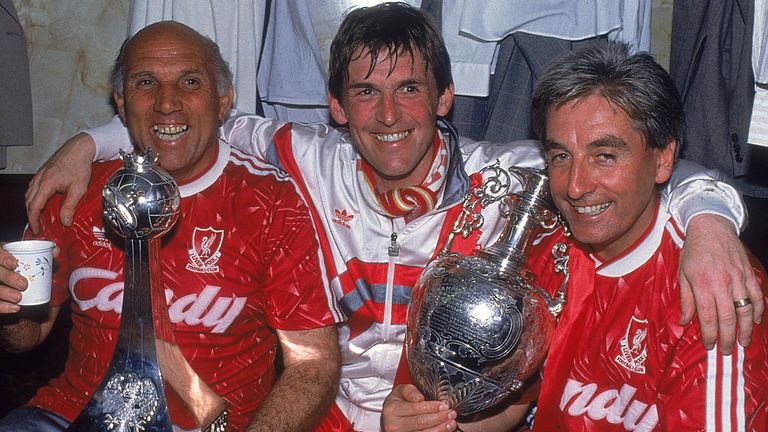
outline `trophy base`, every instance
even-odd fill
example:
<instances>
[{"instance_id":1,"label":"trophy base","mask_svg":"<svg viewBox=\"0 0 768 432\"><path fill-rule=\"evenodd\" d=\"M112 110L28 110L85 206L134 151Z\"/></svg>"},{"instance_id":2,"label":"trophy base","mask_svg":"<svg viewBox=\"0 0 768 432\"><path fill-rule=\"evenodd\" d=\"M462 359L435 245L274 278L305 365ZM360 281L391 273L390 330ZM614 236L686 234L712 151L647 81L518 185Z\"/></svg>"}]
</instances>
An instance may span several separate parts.
<instances>
[{"instance_id":1,"label":"trophy base","mask_svg":"<svg viewBox=\"0 0 768 432\"><path fill-rule=\"evenodd\" d=\"M122 350L118 347L102 383L91 398L84 409L67 430L67 432L171 432L172 428L159 369L154 358L154 353L145 353Z\"/></svg>"},{"instance_id":2,"label":"trophy base","mask_svg":"<svg viewBox=\"0 0 768 432\"><path fill-rule=\"evenodd\" d=\"M446 402L460 417L476 413L494 405L523 386L523 382L516 380L506 387L495 381L431 355L414 350L409 352L408 363L411 373L420 378L415 380L420 390L428 399Z\"/></svg>"}]
</instances>

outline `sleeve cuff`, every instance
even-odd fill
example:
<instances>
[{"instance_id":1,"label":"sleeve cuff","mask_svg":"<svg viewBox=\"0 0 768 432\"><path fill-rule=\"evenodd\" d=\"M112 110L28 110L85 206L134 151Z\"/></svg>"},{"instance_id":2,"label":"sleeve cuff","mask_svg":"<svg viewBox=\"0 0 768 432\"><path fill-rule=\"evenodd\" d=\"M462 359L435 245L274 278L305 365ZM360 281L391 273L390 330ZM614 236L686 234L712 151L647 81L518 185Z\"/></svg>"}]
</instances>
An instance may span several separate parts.
<instances>
[{"instance_id":1,"label":"sleeve cuff","mask_svg":"<svg viewBox=\"0 0 768 432\"><path fill-rule=\"evenodd\" d=\"M722 182L710 181L697 181L676 188L671 194L668 206L669 211L677 221L681 223L686 231L689 222L696 216L702 214L711 214L718 215L732 221L737 236L747 225L748 216L740 193L734 188Z\"/></svg>"},{"instance_id":2,"label":"sleeve cuff","mask_svg":"<svg viewBox=\"0 0 768 432\"><path fill-rule=\"evenodd\" d=\"M110 122L103 125L92 128L79 131L90 135L94 142L96 147L94 162L116 159L119 155L119 151L123 150L131 153L133 149L127 129L122 123L119 116L115 115Z\"/></svg>"}]
</instances>

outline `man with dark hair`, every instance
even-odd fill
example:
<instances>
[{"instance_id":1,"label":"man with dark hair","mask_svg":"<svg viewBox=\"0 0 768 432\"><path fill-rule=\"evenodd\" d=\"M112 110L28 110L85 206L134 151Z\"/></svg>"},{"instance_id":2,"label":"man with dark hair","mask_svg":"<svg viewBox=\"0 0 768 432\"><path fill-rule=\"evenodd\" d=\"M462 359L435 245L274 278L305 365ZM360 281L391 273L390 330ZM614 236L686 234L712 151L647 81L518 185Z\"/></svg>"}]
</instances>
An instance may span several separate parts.
<instances>
[{"instance_id":1,"label":"man with dark hair","mask_svg":"<svg viewBox=\"0 0 768 432\"><path fill-rule=\"evenodd\" d=\"M572 237L567 237L563 229L542 236L533 242L531 269L539 276L536 283L553 293L560 287L562 276L555 276L551 254L545 253L558 243L569 245L567 303L557 327L543 371L533 430L547 431L704 430L768 430L768 376L764 373L768 355L768 330L765 324L755 325L751 345L737 347L731 356L703 349L698 323L682 327L675 316L681 305L677 269L685 234L670 213L659 187L669 179L684 122L682 104L670 76L646 53L631 54L625 44L609 44L579 50L556 62L540 80L533 94L533 121L545 147L552 198L566 221ZM386 430L418 430L412 424L446 430L445 414L436 411L411 417L403 415L418 405L406 402L416 388L399 386L384 404ZM499 422L494 430L486 421L482 431L506 430L512 425ZM755 270L766 290L765 274L760 264L753 260ZM510 406L504 415L520 414L523 406ZM750 305L750 299L736 300L736 309ZM464 430L477 430L470 424Z\"/></svg>"},{"instance_id":2,"label":"man with dark hair","mask_svg":"<svg viewBox=\"0 0 768 432\"><path fill-rule=\"evenodd\" d=\"M485 180L480 170L498 160L502 167L517 166L544 167L539 143L530 141L501 145L458 138L453 129L439 118L448 115L454 98L448 53L428 14L402 3L387 3L353 10L345 18L331 47L329 96L332 119L347 127L337 129L324 125L286 124L250 115L232 117L223 127L224 139L236 146L241 146L288 173L297 184L312 213L324 252L325 274L348 321L339 329L342 355L342 377L334 409L323 426L334 429L379 430L382 402L391 389L401 356L410 292L424 266L441 250L462 208L462 199ZM65 146L39 174L29 190L30 217L33 222L40 207L55 190L74 192L66 201L72 206L77 200L77 190L84 162L94 157L91 136L98 144L98 158L114 157L119 139L101 129L81 135ZM698 298L711 315L709 321L713 335L717 333L713 297L727 302L733 319L732 296L740 298L757 291L753 273L745 270L739 255L721 257L737 267L728 266L707 282L695 266L710 259L712 251L694 246L690 251L694 260L683 267L696 281ZM742 212L740 205L730 208L722 202L739 202L736 191L697 173L667 189L676 212L686 221L704 207L709 209L726 208L722 215ZM497 238L505 221L500 208L495 204L483 209L484 227L468 237L453 241L453 251L469 254L477 245L487 245ZM725 245L740 247L732 226L711 215L703 215L690 221L691 235L718 235ZM702 200L687 193L702 182L712 186ZM724 349L732 348L734 330L724 323ZM730 285L731 274L738 280L731 292L710 285L714 280ZM747 343L751 316L738 322L748 336L740 342ZM755 310L758 317L762 314L762 304Z\"/></svg>"},{"instance_id":3,"label":"man with dark hair","mask_svg":"<svg viewBox=\"0 0 768 432\"><path fill-rule=\"evenodd\" d=\"M233 96L230 71L214 43L181 23L162 22L146 27L125 42L115 63L113 78L115 103L138 152L150 147L159 155L159 164L181 186L180 219L173 231L162 238L160 271L176 346L163 341L157 351L164 379L171 422L181 430L203 430L215 420L219 431L229 422L229 429L244 430L253 418L252 431L304 430L316 424L331 403L338 383L339 352L332 301L321 276L318 245L307 209L291 183L273 169L231 147L217 137L219 125L229 111ZM113 352L120 321L124 275L122 242L107 231L102 217L101 190L111 175L122 166L120 160L93 164L93 178L75 214L72 228L62 227L57 216L61 201L57 196L42 215L42 237L55 241L61 250L56 260L51 306L47 319L41 323L20 314L15 322L2 321L0 340L6 349L17 352L30 349L45 340L62 306L69 301L73 313L69 352L62 374L40 389L29 403L0 420L0 431L64 431L83 409L104 375ZM18 311L19 291L0 290L1 313ZM277 379L275 361L280 348L282 373ZM199 244L204 235L209 241L204 250ZM218 416L226 408L228 416Z\"/></svg>"},{"instance_id":4,"label":"man with dark hair","mask_svg":"<svg viewBox=\"0 0 768 432\"><path fill-rule=\"evenodd\" d=\"M394 67L401 53L413 56L417 51L424 61L425 68L431 72L434 77L438 94L442 94L453 84L450 60L446 47L429 18L423 11L400 4L392 4L380 7L352 9L347 15L332 43L329 67L329 79L328 90L335 100L341 100L349 74L348 67L350 63L366 53L359 52L361 47L366 47L372 59L378 59L380 54L391 60L390 66ZM376 63L372 61L370 72L373 72ZM397 27L390 27L394 22Z\"/></svg>"}]
</instances>

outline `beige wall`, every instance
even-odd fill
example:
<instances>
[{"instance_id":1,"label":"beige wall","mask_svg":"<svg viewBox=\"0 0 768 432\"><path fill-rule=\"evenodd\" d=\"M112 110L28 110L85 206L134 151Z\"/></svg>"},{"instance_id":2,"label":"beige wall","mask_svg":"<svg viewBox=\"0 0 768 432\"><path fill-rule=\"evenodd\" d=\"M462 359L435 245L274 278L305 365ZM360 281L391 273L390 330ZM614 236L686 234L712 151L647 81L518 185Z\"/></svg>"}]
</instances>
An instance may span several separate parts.
<instances>
[{"instance_id":1,"label":"beige wall","mask_svg":"<svg viewBox=\"0 0 768 432\"><path fill-rule=\"evenodd\" d=\"M7 174L32 173L69 137L82 128L102 124L112 116L109 98L108 72L115 55L126 34L129 4L131 0L13 0L26 32L29 53L33 99L34 131L34 145L30 147L11 147L8 151L8 168L0 171ZM672 0L653 0L652 52L663 66L669 64L669 30L671 26ZM336 32L326 26L319 25L317 31ZM330 40L332 35L325 35L320 38Z\"/></svg>"},{"instance_id":2,"label":"beige wall","mask_svg":"<svg viewBox=\"0 0 768 432\"><path fill-rule=\"evenodd\" d=\"M32 173L65 140L81 128L102 123L111 118L112 110L109 100L108 72L115 55L126 34L129 0L13 0L14 4L25 30L30 61L34 124L34 145L30 147L10 147L8 151L8 167L0 173Z\"/></svg>"}]
</instances>

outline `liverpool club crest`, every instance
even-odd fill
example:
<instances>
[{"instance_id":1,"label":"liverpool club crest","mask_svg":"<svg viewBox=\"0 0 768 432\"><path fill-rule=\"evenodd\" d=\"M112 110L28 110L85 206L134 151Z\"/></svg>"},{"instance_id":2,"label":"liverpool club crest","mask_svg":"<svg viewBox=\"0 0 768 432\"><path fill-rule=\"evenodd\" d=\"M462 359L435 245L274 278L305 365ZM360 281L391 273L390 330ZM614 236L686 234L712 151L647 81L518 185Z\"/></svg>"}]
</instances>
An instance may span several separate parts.
<instances>
[{"instance_id":1,"label":"liverpool club crest","mask_svg":"<svg viewBox=\"0 0 768 432\"><path fill-rule=\"evenodd\" d=\"M620 342L620 354L614 359L618 364L633 372L641 374L645 374L645 363L647 356L647 340L648 331L647 320L642 320L633 316L629 323L624 337Z\"/></svg>"},{"instance_id":2,"label":"liverpool club crest","mask_svg":"<svg viewBox=\"0 0 768 432\"><path fill-rule=\"evenodd\" d=\"M188 270L199 273L215 273L219 271L218 262L221 256L220 249L222 245L224 231L215 229L211 227L205 228L196 227L193 233L192 240L192 248L188 250L190 262L185 266Z\"/></svg>"}]
</instances>

